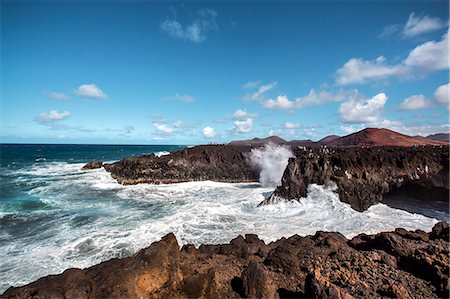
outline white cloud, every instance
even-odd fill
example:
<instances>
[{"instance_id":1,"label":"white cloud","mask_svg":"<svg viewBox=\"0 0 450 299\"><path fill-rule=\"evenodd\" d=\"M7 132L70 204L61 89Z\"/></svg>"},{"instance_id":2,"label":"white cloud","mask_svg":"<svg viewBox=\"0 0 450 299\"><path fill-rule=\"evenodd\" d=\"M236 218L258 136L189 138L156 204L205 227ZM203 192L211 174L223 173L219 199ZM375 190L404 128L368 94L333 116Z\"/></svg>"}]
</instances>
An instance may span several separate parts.
<instances>
[{"instance_id":1,"label":"white cloud","mask_svg":"<svg viewBox=\"0 0 450 299\"><path fill-rule=\"evenodd\" d=\"M174 130L173 129L169 127L165 124L154 123L154 126L157 131L162 133L169 134L173 133Z\"/></svg>"},{"instance_id":2,"label":"white cloud","mask_svg":"<svg viewBox=\"0 0 450 299\"><path fill-rule=\"evenodd\" d=\"M211 30L216 30L218 26L216 22L217 12L212 9L204 9L197 12L197 17L192 24L183 26L176 18L172 20L167 19L159 25L162 30L170 35L170 36L184 40L188 40L197 43L203 42L206 38L206 33Z\"/></svg>"},{"instance_id":3,"label":"white cloud","mask_svg":"<svg viewBox=\"0 0 450 299\"><path fill-rule=\"evenodd\" d=\"M359 84L366 83L370 81L383 80L393 76L402 76L408 74L408 69L401 65L395 65L391 66L386 63L386 59L382 56L380 56L374 60L364 60L360 58L353 58L348 61L340 68L336 71L337 77L337 83L341 85L352 84Z\"/></svg>"},{"instance_id":4,"label":"white cloud","mask_svg":"<svg viewBox=\"0 0 450 299\"><path fill-rule=\"evenodd\" d=\"M450 83L448 83L438 87L434 93L434 101L438 104L446 105L448 109L449 108L450 110Z\"/></svg>"},{"instance_id":5,"label":"white cloud","mask_svg":"<svg viewBox=\"0 0 450 299\"><path fill-rule=\"evenodd\" d=\"M35 118L36 120L37 121L43 123L51 123L57 121L63 120L67 118L72 114L68 111L60 112L57 110L51 110L51 111L44 113L42 113Z\"/></svg>"},{"instance_id":6,"label":"white cloud","mask_svg":"<svg viewBox=\"0 0 450 299\"><path fill-rule=\"evenodd\" d=\"M250 81L246 83L243 86L244 89L251 89L256 88L262 83L259 81Z\"/></svg>"},{"instance_id":7,"label":"white cloud","mask_svg":"<svg viewBox=\"0 0 450 299\"><path fill-rule=\"evenodd\" d=\"M255 92L251 93L247 93L244 97L244 100L247 101L259 101L264 99L264 95L275 87L276 87L277 83L278 82L271 82L269 83L264 85L260 85Z\"/></svg>"},{"instance_id":8,"label":"white cloud","mask_svg":"<svg viewBox=\"0 0 450 299\"><path fill-rule=\"evenodd\" d=\"M427 108L431 106L431 102L427 100L425 96L423 95L414 95L412 96L407 98L400 104L398 108L401 110L414 110Z\"/></svg>"},{"instance_id":9,"label":"white cloud","mask_svg":"<svg viewBox=\"0 0 450 299\"><path fill-rule=\"evenodd\" d=\"M169 100L176 100L188 103L190 103L194 101L194 97L192 96L187 95L183 94L176 93L174 96L170 96L166 98Z\"/></svg>"},{"instance_id":10,"label":"white cloud","mask_svg":"<svg viewBox=\"0 0 450 299\"><path fill-rule=\"evenodd\" d=\"M239 109L238 110L237 109L233 115L234 118L237 119L241 119L241 120L246 118L248 114L245 110Z\"/></svg>"},{"instance_id":11,"label":"white cloud","mask_svg":"<svg viewBox=\"0 0 450 299\"><path fill-rule=\"evenodd\" d=\"M66 94L59 92L44 92L44 95L50 98L60 100L67 100L69 98Z\"/></svg>"},{"instance_id":12,"label":"white cloud","mask_svg":"<svg viewBox=\"0 0 450 299\"><path fill-rule=\"evenodd\" d=\"M403 36L409 38L444 28L447 24L439 18L435 18L427 16L419 17L412 13L409 16L408 20L404 27L402 32Z\"/></svg>"},{"instance_id":13,"label":"white cloud","mask_svg":"<svg viewBox=\"0 0 450 299\"><path fill-rule=\"evenodd\" d=\"M99 87L94 84L81 84L75 91L76 94L83 97L91 99L105 99L108 97L107 96Z\"/></svg>"},{"instance_id":14,"label":"white cloud","mask_svg":"<svg viewBox=\"0 0 450 299\"><path fill-rule=\"evenodd\" d=\"M396 24L392 24L385 27L382 32L378 37L381 38L385 38L393 36L399 34L404 38L411 38L434 31L445 28L448 24L439 18L427 16L417 16L413 13L411 13L407 21L404 25Z\"/></svg>"},{"instance_id":15,"label":"white cloud","mask_svg":"<svg viewBox=\"0 0 450 299\"><path fill-rule=\"evenodd\" d=\"M263 106L266 108L270 109L283 110L292 110L294 107L294 102L289 100L287 96L285 95L280 95L275 98L277 99L270 99L263 102Z\"/></svg>"},{"instance_id":16,"label":"white cloud","mask_svg":"<svg viewBox=\"0 0 450 299\"><path fill-rule=\"evenodd\" d=\"M297 129L301 127L302 126L298 123L295 123L287 122L284 124L284 128L287 129Z\"/></svg>"},{"instance_id":17,"label":"white cloud","mask_svg":"<svg viewBox=\"0 0 450 299\"><path fill-rule=\"evenodd\" d=\"M246 111L242 109L238 109L233 113L233 118L234 122L233 131L237 133L246 133L251 131L253 127L253 120L256 116L256 114L251 114Z\"/></svg>"},{"instance_id":18,"label":"white cloud","mask_svg":"<svg viewBox=\"0 0 450 299\"><path fill-rule=\"evenodd\" d=\"M341 85L352 84L361 84L373 81L380 81L387 80L394 77L401 79L424 76L432 72L449 69L448 46L448 32L443 35L442 40L438 41L429 41L419 45L412 50L404 61L393 65L389 65L384 57L380 56L374 60L366 60L359 58L352 58L336 71L336 82Z\"/></svg>"},{"instance_id":19,"label":"white cloud","mask_svg":"<svg viewBox=\"0 0 450 299\"><path fill-rule=\"evenodd\" d=\"M425 74L436 71L448 69L449 67L448 40L448 32L444 34L444 35L441 41L430 41L422 44L418 46L410 52L404 63L407 66L415 68Z\"/></svg>"},{"instance_id":20,"label":"white cloud","mask_svg":"<svg viewBox=\"0 0 450 299\"><path fill-rule=\"evenodd\" d=\"M173 127L178 128L182 127L183 123L182 122L178 120L179 121L176 121L172 123Z\"/></svg>"},{"instance_id":21,"label":"white cloud","mask_svg":"<svg viewBox=\"0 0 450 299\"><path fill-rule=\"evenodd\" d=\"M393 24L385 26L382 32L378 37L381 38L386 38L391 36L395 34L400 30L401 26L398 24Z\"/></svg>"},{"instance_id":22,"label":"white cloud","mask_svg":"<svg viewBox=\"0 0 450 299\"><path fill-rule=\"evenodd\" d=\"M214 128L208 126L202 129L204 130L202 132L204 137L207 138L214 138L216 136L216 132L215 132Z\"/></svg>"},{"instance_id":23,"label":"white cloud","mask_svg":"<svg viewBox=\"0 0 450 299\"><path fill-rule=\"evenodd\" d=\"M346 123L372 123L378 121L381 113L387 100L387 96L383 93L379 93L372 98L365 101L351 99L351 100L344 102L340 105L339 112L341 120Z\"/></svg>"},{"instance_id":24,"label":"white cloud","mask_svg":"<svg viewBox=\"0 0 450 299\"><path fill-rule=\"evenodd\" d=\"M238 120L234 121L234 128L233 130L238 133L246 133L251 131L253 127L253 120L252 118L248 118L244 120Z\"/></svg>"},{"instance_id":25,"label":"white cloud","mask_svg":"<svg viewBox=\"0 0 450 299\"><path fill-rule=\"evenodd\" d=\"M339 102L350 99L358 99L362 97L357 90L344 90L342 89L335 92L325 91L321 91L317 92L312 88L309 93L303 97L299 97L294 100L290 101L286 95L280 95L275 99L271 99L267 100L262 103L265 108L271 109L282 110L286 110L301 109L307 106L319 105L334 102Z\"/></svg>"}]
</instances>

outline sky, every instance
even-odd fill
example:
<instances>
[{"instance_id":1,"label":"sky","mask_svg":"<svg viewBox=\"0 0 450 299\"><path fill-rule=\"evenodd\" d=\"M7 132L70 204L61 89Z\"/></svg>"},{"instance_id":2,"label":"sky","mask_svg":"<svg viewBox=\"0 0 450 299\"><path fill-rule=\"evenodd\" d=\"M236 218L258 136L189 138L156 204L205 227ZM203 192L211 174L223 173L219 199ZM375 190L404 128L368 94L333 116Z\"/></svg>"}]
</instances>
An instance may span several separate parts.
<instances>
[{"instance_id":1,"label":"sky","mask_svg":"<svg viewBox=\"0 0 450 299\"><path fill-rule=\"evenodd\" d=\"M407 134L424 136L440 132L449 132L449 58L448 49L449 1L245 1L218 2L88 1L13 1L1 0L1 66L0 141L4 143L175 144L225 143L234 140L277 135L287 140L298 139L318 140L330 134L345 135L369 127L383 127Z\"/></svg>"}]
</instances>

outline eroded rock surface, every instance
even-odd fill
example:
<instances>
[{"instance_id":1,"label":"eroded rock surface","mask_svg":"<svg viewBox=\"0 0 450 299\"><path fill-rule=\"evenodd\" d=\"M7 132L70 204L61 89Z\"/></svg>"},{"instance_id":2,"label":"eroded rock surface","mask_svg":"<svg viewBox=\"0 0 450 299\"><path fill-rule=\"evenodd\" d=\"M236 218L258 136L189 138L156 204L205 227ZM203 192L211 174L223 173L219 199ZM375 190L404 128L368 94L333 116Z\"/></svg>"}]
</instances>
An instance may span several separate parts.
<instances>
[{"instance_id":1,"label":"eroded rock surface","mask_svg":"<svg viewBox=\"0 0 450 299\"><path fill-rule=\"evenodd\" d=\"M103 162L99 161L94 161L96 160L92 161L88 163L84 166L83 165L82 170L86 170L97 169L103 167Z\"/></svg>"},{"instance_id":2,"label":"eroded rock surface","mask_svg":"<svg viewBox=\"0 0 450 299\"><path fill-rule=\"evenodd\" d=\"M191 245L184 245L181 251L174 235L170 234L128 258L111 260L83 270L70 268L59 275L45 277L23 287L9 289L0 297L5 298L214 298L421 298L448 297L449 287L449 225L441 222L434 227L432 232L398 230L372 235L360 235L349 241L339 233L318 232L313 236L283 238L267 245L255 235L239 236L228 244L218 245L202 245L198 249Z\"/></svg>"},{"instance_id":3,"label":"eroded rock surface","mask_svg":"<svg viewBox=\"0 0 450 299\"><path fill-rule=\"evenodd\" d=\"M155 183L153 184L168 183L175 183L193 181L211 180L221 182L253 182L258 181L259 173L248 162L247 156L251 149L250 147L241 146L219 145L202 145L191 148L187 148L164 156L158 157L152 154L138 157L127 158L117 162L109 164L104 164L104 168L111 173L112 177L122 184Z\"/></svg>"},{"instance_id":4,"label":"eroded rock surface","mask_svg":"<svg viewBox=\"0 0 450 299\"><path fill-rule=\"evenodd\" d=\"M266 204L281 199L299 199L307 195L307 188L311 183L322 185L334 182L338 185L337 192L341 201L348 203L355 209L359 211L365 210L372 205L381 201L383 194L402 186L407 186L411 193L423 192L425 200L442 200L447 201L449 197L449 146L437 146L435 147L386 147L352 148L340 149L336 148L308 149L296 152L296 157L290 159L283 175L281 185L275 191L271 197L265 200L262 204Z\"/></svg>"}]
</instances>

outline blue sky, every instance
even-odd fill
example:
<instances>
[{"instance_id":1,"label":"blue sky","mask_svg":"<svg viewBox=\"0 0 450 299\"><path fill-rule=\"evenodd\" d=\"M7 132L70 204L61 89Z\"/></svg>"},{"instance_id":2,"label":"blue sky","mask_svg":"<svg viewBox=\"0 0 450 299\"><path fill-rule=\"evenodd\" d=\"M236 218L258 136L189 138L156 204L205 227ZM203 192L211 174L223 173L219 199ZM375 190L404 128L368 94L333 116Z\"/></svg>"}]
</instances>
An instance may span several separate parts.
<instances>
[{"instance_id":1,"label":"blue sky","mask_svg":"<svg viewBox=\"0 0 450 299\"><path fill-rule=\"evenodd\" d=\"M88 1L1 1L1 123L0 134L2 142L34 143L193 144L278 135L286 139L319 139L330 134L344 135L366 127L384 127L416 136L449 131L449 112L448 1L357 1L240 2L222 3L212 2Z\"/></svg>"}]
</instances>

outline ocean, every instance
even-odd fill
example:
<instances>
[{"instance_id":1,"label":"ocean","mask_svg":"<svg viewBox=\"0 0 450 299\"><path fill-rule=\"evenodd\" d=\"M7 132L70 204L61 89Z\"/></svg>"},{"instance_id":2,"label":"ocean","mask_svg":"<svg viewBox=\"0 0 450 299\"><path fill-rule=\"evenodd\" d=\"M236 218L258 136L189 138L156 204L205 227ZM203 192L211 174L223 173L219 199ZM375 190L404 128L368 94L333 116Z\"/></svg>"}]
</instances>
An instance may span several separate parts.
<instances>
[{"instance_id":1,"label":"ocean","mask_svg":"<svg viewBox=\"0 0 450 299\"><path fill-rule=\"evenodd\" d=\"M0 185L0 293L12 286L19 286L33 281L42 276L60 273L68 268L75 267L84 268L109 259L129 256L170 232L175 234L180 244L191 243L195 245L228 242L240 234L255 233L267 242L295 234L302 235L314 234L317 230L338 231L350 238L360 233L375 233L400 227L429 231L439 218L448 219L448 214L427 213L428 217L392 208L384 204L374 205L364 212L357 212L348 205L340 202L332 187L310 185L308 196L300 201L257 207L260 202L273 191L274 187L263 187L258 183L232 184L206 181L164 185L145 184L129 186L121 186L103 169L84 171L80 170L84 164L94 159L109 162L148 153L165 154L185 147L174 145L21 145L1 144Z\"/></svg>"}]
</instances>

